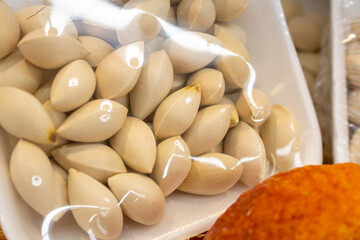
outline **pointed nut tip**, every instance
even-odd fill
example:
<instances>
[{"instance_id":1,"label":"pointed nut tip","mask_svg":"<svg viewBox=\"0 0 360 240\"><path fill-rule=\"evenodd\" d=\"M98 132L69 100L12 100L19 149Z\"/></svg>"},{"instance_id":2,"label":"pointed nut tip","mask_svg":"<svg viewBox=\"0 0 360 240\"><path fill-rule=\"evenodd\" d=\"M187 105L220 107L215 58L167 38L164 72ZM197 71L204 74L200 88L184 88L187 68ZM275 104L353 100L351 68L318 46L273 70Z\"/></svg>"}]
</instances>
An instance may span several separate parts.
<instances>
[{"instance_id":1,"label":"pointed nut tip","mask_svg":"<svg viewBox=\"0 0 360 240\"><path fill-rule=\"evenodd\" d=\"M113 177L116 175L112 176L107 179L107 183L109 186L110 188L110 186L112 183L111 184Z\"/></svg>"},{"instance_id":2,"label":"pointed nut tip","mask_svg":"<svg viewBox=\"0 0 360 240\"><path fill-rule=\"evenodd\" d=\"M152 172L154 165L155 164L150 165L152 164L148 164L148 166L144 166L143 171L140 172L147 174L153 173Z\"/></svg>"},{"instance_id":3,"label":"pointed nut tip","mask_svg":"<svg viewBox=\"0 0 360 240\"><path fill-rule=\"evenodd\" d=\"M55 143L56 141L56 130L54 129L50 129L48 133L47 140L48 140L52 143Z\"/></svg>"},{"instance_id":4,"label":"pointed nut tip","mask_svg":"<svg viewBox=\"0 0 360 240\"><path fill-rule=\"evenodd\" d=\"M196 84L197 85L191 85L184 88L187 90L193 90L198 93L202 92L201 91L200 85Z\"/></svg>"},{"instance_id":5,"label":"pointed nut tip","mask_svg":"<svg viewBox=\"0 0 360 240\"><path fill-rule=\"evenodd\" d=\"M231 118L230 123L231 127L232 126L238 125L236 124L240 121L237 119L236 119Z\"/></svg>"}]
</instances>

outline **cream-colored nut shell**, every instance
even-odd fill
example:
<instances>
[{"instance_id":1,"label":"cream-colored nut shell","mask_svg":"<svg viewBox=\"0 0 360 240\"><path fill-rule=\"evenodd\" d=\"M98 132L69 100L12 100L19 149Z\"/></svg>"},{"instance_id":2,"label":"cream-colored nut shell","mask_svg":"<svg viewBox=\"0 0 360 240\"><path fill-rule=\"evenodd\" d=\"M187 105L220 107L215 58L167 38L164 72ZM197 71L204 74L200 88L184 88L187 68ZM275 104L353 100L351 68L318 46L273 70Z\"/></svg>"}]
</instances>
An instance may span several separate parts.
<instances>
[{"instance_id":1,"label":"cream-colored nut shell","mask_svg":"<svg viewBox=\"0 0 360 240\"><path fill-rule=\"evenodd\" d=\"M296 0L281 0L282 7L284 12L285 18L288 21L293 18L300 15L302 11L302 6L300 2Z\"/></svg>"},{"instance_id":2,"label":"cream-colored nut shell","mask_svg":"<svg viewBox=\"0 0 360 240\"><path fill-rule=\"evenodd\" d=\"M177 8L177 21L179 26L192 31L206 32L215 22L216 12L215 7L212 0L182 0Z\"/></svg>"},{"instance_id":3,"label":"cream-colored nut shell","mask_svg":"<svg viewBox=\"0 0 360 240\"><path fill-rule=\"evenodd\" d=\"M44 109L45 109L53 123L55 127L56 128L57 128L66 120L67 116L65 113L61 112L58 111L51 106L49 101L47 101L47 102L43 104ZM46 156L51 156L51 151L67 143L67 140L56 134L55 139L55 143L51 144L36 144L48 155Z\"/></svg>"},{"instance_id":4,"label":"cream-colored nut shell","mask_svg":"<svg viewBox=\"0 0 360 240\"><path fill-rule=\"evenodd\" d=\"M314 23L317 24L320 29L320 31L323 31L328 21L328 19L324 17L325 16L319 14L315 12L304 12L304 16L306 16L313 20Z\"/></svg>"},{"instance_id":5,"label":"cream-colored nut shell","mask_svg":"<svg viewBox=\"0 0 360 240\"><path fill-rule=\"evenodd\" d=\"M57 74L53 82L51 87L50 100L52 106L59 111L66 112L72 111L81 106L90 100L95 90L96 85L96 81L94 72L89 64L84 60L75 60L62 68Z\"/></svg>"},{"instance_id":6,"label":"cream-colored nut shell","mask_svg":"<svg viewBox=\"0 0 360 240\"><path fill-rule=\"evenodd\" d=\"M138 81L140 75L144 60L144 42L136 42L131 44L124 46L116 50L104 58L98 66L95 73L97 81L97 85L95 95L99 98L117 98L128 94Z\"/></svg>"},{"instance_id":7,"label":"cream-colored nut shell","mask_svg":"<svg viewBox=\"0 0 360 240\"><path fill-rule=\"evenodd\" d=\"M117 98L113 99L113 101L115 101L121 104L127 108L129 109L130 105L130 102L129 95L127 95Z\"/></svg>"},{"instance_id":8,"label":"cream-colored nut shell","mask_svg":"<svg viewBox=\"0 0 360 240\"><path fill-rule=\"evenodd\" d=\"M104 58L112 52L114 51L113 47L105 41L99 38L91 36L79 36L78 39L82 44L90 53L89 55L84 58L89 64L92 67L97 67Z\"/></svg>"},{"instance_id":9,"label":"cream-colored nut shell","mask_svg":"<svg viewBox=\"0 0 360 240\"><path fill-rule=\"evenodd\" d=\"M259 183L265 178L266 168L266 154L264 145L262 140L256 131L246 123L241 120L234 128L230 129L225 138L224 143L224 153L229 155L235 158L242 164L244 168L244 172L240 180L250 187L252 187Z\"/></svg>"},{"instance_id":10,"label":"cream-colored nut shell","mask_svg":"<svg viewBox=\"0 0 360 240\"><path fill-rule=\"evenodd\" d=\"M143 41L147 42L153 39L157 36L161 29L161 25L158 18L165 19L169 11L170 3L168 0L130 0L123 6L120 17L119 23L117 27L117 36L120 43L124 45L130 43L137 41Z\"/></svg>"},{"instance_id":11,"label":"cream-colored nut shell","mask_svg":"<svg viewBox=\"0 0 360 240\"><path fill-rule=\"evenodd\" d=\"M110 143L113 149L121 156L124 161L126 165L137 171L144 173L151 173L155 162L156 156L156 144L154 136L152 131L148 125L141 120L133 117L127 117L124 124L118 132L110 139Z\"/></svg>"},{"instance_id":12,"label":"cream-colored nut shell","mask_svg":"<svg viewBox=\"0 0 360 240\"><path fill-rule=\"evenodd\" d=\"M68 188L67 184L68 174L65 170L52 161L51 162L53 170L53 205L52 207L54 210L59 208L62 207L69 205L68 194ZM56 222L57 221L62 218L66 211L61 212L59 213L53 218Z\"/></svg>"},{"instance_id":13,"label":"cream-colored nut shell","mask_svg":"<svg viewBox=\"0 0 360 240\"><path fill-rule=\"evenodd\" d=\"M193 86L188 86L177 91L169 96L160 104L155 113L153 121L154 127L154 131L156 138L160 139L164 139L173 136L180 135L186 131L190 127L194 120L197 114L199 107L201 99L201 93L199 85Z\"/></svg>"},{"instance_id":14,"label":"cream-colored nut shell","mask_svg":"<svg viewBox=\"0 0 360 240\"><path fill-rule=\"evenodd\" d=\"M187 79L186 75L174 74L173 81L170 92L170 94L174 93L174 92L179 90L184 87L185 87Z\"/></svg>"},{"instance_id":15,"label":"cream-colored nut shell","mask_svg":"<svg viewBox=\"0 0 360 240\"><path fill-rule=\"evenodd\" d=\"M249 65L248 67L247 62L250 62L250 57L248 52L242 41L228 31L224 28L218 27L214 27L214 36L221 40L225 49L221 54L215 61L215 68L219 70L223 73L224 78L227 83L243 88L245 86L249 76L250 72Z\"/></svg>"},{"instance_id":16,"label":"cream-colored nut shell","mask_svg":"<svg viewBox=\"0 0 360 240\"><path fill-rule=\"evenodd\" d=\"M74 141L83 142L96 142L103 141L111 137L120 129L124 122L128 111L124 106L114 101L105 99L99 99L88 102L71 114L62 125L58 128L57 133L64 138Z\"/></svg>"},{"instance_id":17,"label":"cream-colored nut shell","mask_svg":"<svg viewBox=\"0 0 360 240\"><path fill-rule=\"evenodd\" d=\"M234 158L228 155L220 153L211 153L209 154L205 154L198 157L193 157L192 162L191 169L188 175L184 181L177 190L179 190L184 192L202 195L214 195L222 193L226 191L236 184L236 183L242 175L243 171L243 165Z\"/></svg>"},{"instance_id":18,"label":"cream-colored nut shell","mask_svg":"<svg viewBox=\"0 0 360 240\"><path fill-rule=\"evenodd\" d=\"M53 209L53 170L50 161L43 151L35 145L29 142L20 139L13 151L10 161L10 176L13 184L16 190L25 201L28 204L36 211L43 216L45 216Z\"/></svg>"},{"instance_id":19,"label":"cream-colored nut shell","mask_svg":"<svg viewBox=\"0 0 360 240\"><path fill-rule=\"evenodd\" d=\"M89 51L77 40L70 35L69 34L59 35L55 29L51 29L47 30L41 28L33 31L23 37L18 44L18 48L23 55L28 61L37 66L46 69L53 69L61 67L68 63L77 59L83 58L89 55Z\"/></svg>"},{"instance_id":20,"label":"cream-colored nut shell","mask_svg":"<svg viewBox=\"0 0 360 240\"><path fill-rule=\"evenodd\" d=\"M222 41L223 47L233 52L234 53L239 55L243 57L246 61L250 62L250 56L244 44L243 39L239 38L237 34L233 34L229 29L231 27L225 27L228 23L226 24L221 24L214 26L213 35Z\"/></svg>"},{"instance_id":21,"label":"cream-colored nut shell","mask_svg":"<svg viewBox=\"0 0 360 240\"><path fill-rule=\"evenodd\" d=\"M229 22L218 22L214 24L213 32L217 32L215 33L222 32L225 36L230 35L239 40L245 45L247 41L247 36L243 29L241 28L237 25L233 23Z\"/></svg>"},{"instance_id":22,"label":"cream-colored nut shell","mask_svg":"<svg viewBox=\"0 0 360 240\"><path fill-rule=\"evenodd\" d=\"M319 66L319 57L318 53L316 53L298 52L297 54L302 68L310 72L315 75L317 75L319 72L320 67Z\"/></svg>"},{"instance_id":23,"label":"cream-colored nut shell","mask_svg":"<svg viewBox=\"0 0 360 240\"><path fill-rule=\"evenodd\" d=\"M360 126L360 90L358 89L354 89L349 92L347 101L348 107L348 115L349 121L359 126Z\"/></svg>"},{"instance_id":24,"label":"cream-colored nut shell","mask_svg":"<svg viewBox=\"0 0 360 240\"><path fill-rule=\"evenodd\" d=\"M224 144L222 140L220 143L203 154L218 153L224 153L224 148L223 146Z\"/></svg>"},{"instance_id":25,"label":"cream-colored nut shell","mask_svg":"<svg viewBox=\"0 0 360 240\"><path fill-rule=\"evenodd\" d=\"M248 0L213 0L216 10L216 21L225 22L227 22L233 20L237 18L244 12L248 5Z\"/></svg>"},{"instance_id":26,"label":"cream-colored nut shell","mask_svg":"<svg viewBox=\"0 0 360 240\"><path fill-rule=\"evenodd\" d=\"M358 164L360 164L360 131L358 128L353 135L350 142L350 158L351 162Z\"/></svg>"},{"instance_id":27,"label":"cream-colored nut shell","mask_svg":"<svg viewBox=\"0 0 360 240\"><path fill-rule=\"evenodd\" d=\"M223 97L219 102L218 104L228 104L232 106L231 109L231 113L230 128L231 128L237 125L239 121L239 116L236 107L234 103L229 97L225 96L223 96Z\"/></svg>"},{"instance_id":28,"label":"cream-colored nut shell","mask_svg":"<svg viewBox=\"0 0 360 240\"><path fill-rule=\"evenodd\" d=\"M209 150L219 144L226 134L228 130L230 125L231 115L231 105L213 105L199 111L195 119L189 129L182 136L184 140L187 144L193 156L199 155Z\"/></svg>"},{"instance_id":29,"label":"cream-colored nut shell","mask_svg":"<svg viewBox=\"0 0 360 240\"><path fill-rule=\"evenodd\" d=\"M147 63L143 67L139 79L137 83L130 93L130 100L131 112L133 116L140 119L144 119L153 112L156 108L167 95L170 91L172 85L173 79L173 70L171 62L168 56L164 50L162 50L154 53L149 56Z\"/></svg>"},{"instance_id":30,"label":"cream-colored nut shell","mask_svg":"<svg viewBox=\"0 0 360 240\"><path fill-rule=\"evenodd\" d=\"M111 148L103 144L94 143L96 144L70 144L54 150L52 154L54 158L64 169L68 170L71 168L81 171L101 182L106 183L107 179L113 175L127 171L123 162L120 156Z\"/></svg>"},{"instance_id":31,"label":"cream-colored nut shell","mask_svg":"<svg viewBox=\"0 0 360 240\"><path fill-rule=\"evenodd\" d=\"M121 233L123 225L123 217L121 209L116 198L108 188L93 178L79 171L70 168L68 183L68 192L70 205L83 206L78 208L72 208L72 213L79 226L87 233L90 231L95 238L104 239L116 239Z\"/></svg>"},{"instance_id":32,"label":"cream-colored nut shell","mask_svg":"<svg viewBox=\"0 0 360 240\"><path fill-rule=\"evenodd\" d=\"M0 59L12 52L13 50L16 46L19 40L20 34L20 27L15 15L15 14L11 9L6 3L7 2L0 1L0 55Z\"/></svg>"},{"instance_id":33,"label":"cream-colored nut shell","mask_svg":"<svg viewBox=\"0 0 360 240\"><path fill-rule=\"evenodd\" d=\"M164 47L173 65L175 75L176 74L181 74L190 73L200 69L204 67L214 60L217 54L215 50L221 45L221 41L215 37L211 35L203 33L187 31L184 31L179 33L171 35L165 42Z\"/></svg>"},{"instance_id":34,"label":"cream-colored nut shell","mask_svg":"<svg viewBox=\"0 0 360 240\"><path fill-rule=\"evenodd\" d=\"M289 22L288 25L289 30L295 46L298 50L309 51L316 51L320 48L321 36L321 29L310 17L303 15L292 18Z\"/></svg>"},{"instance_id":35,"label":"cream-colored nut shell","mask_svg":"<svg viewBox=\"0 0 360 240\"><path fill-rule=\"evenodd\" d=\"M157 153L154 168L150 176L161 188L165 196L169 195L178 188L180 184L184 181L190 170L191 166L191 154L189 149L183 139L179 136L175 136L167 139L158 144L157 149Z\"/></svg>"},{"instance_id":36,"label":"cream-colored nut shell","mask_svg":"<svg viewBox=\"0 0 360 240\"><path fill-rule=\"evenodd\" d=\"M34 96L43 104L50 100L51 84L52 86L53 79L50 79L45 82L34 92Z\"/></svg>"},{"instance_id":37,"label":"cream-colored nut shell","mask_svg":"<svg viewBox=\"0 0 360 240\"><path fill-rule=\"evenodd\" d=\"M160 188L151 178L135 173L125 173L121 174L118 174L108 179L108 184L111 190L120 202L124 213L126 215L133 220L144 225L153 225L160 222L165 212L166 203L164 195Z\"/></svg>"},{"instance_id":38,"label":"cream-colored nut shell","mask_svg":"<svg viewBox=\"0 0 360 240\"><path fill-rule=\"evenodd\" d=\"M300 154L301 144L300 127L297 119L295 115L290 111L284 107L276 104L272 108L271 113L269 117L262 126L261 131L261 136L266 150L267 158L271 160L276 168L277 168L281 171L287 171L293 168L302 166L301 158Z\"/></svg>"},{"instance_id":39,"label":"cream-colored nut shell","mask_svg":"<svg viewBox=\"0 0 360 240\"><path fill-rule=\"evenodd\" d=\"M225 82L223 76L221 72L217 70L209 68L204 68L194 73L188 80L186 85L199 85L201 90L201 99L200 106L212 105L217 103L221 100L224 95L225 89Z\"/></svg>"},{"instance_id":40,"label":"cream-colored nut shell","mask_svg":"<svg viewBox=\"0 0 360 240\"><path fill-rule=\"evenodd\" d=\"M46 111L40 102L32 95L22 90L11 87L0 87L0 123L5 130L14 136L32 141L37 143L48 144L54 143L55 139L55 127Z\"/></svg>"},{"instance_id":41,"label":"cream-colored nut shell","mask_svg":"<svg viewBox=\"0 0 360 240\"><path fill-rule=\"evenodd\" d=\"M271 108L270 102L268 97L263 91L253 88L255 89L243 89L240 93L239 97L236 101L236 107L239 114L240 119L248 124L253 127L258 127L262 125L266 120L270 114Z\"/></svg>"},{"instance_id":42,"label":"cream-colored nut shell","mask_svg":"<svg viewBox=\"0 0 360 240\"><path fill-rule=\"evenodd\" d=\"M9 86L18 88L26 91L30 93L34 93L38 89L42 82L43 76L43 70L35 66L26 60L19 51L20 50L15 49L11 54L4 58L0 60L0 86Z\"/></svg>"},{"instance_id":43,"label":"cream-colored nut shell","mask_svg":"<svg viewBox=\"0 0 360 240\"><path fill-rule=\"evenodd\" d=\"M16 17L19 23L21 31L21 35L23 36L37 29L47 27L56 29L60 35L65 34L69 34L76 38L78 34L77 30L75 26L70 17L58 9L54 8L50 6L42 5L35 5L37 6L32 6L20 9L16 13Z\"/></svg>"}]
</instances>

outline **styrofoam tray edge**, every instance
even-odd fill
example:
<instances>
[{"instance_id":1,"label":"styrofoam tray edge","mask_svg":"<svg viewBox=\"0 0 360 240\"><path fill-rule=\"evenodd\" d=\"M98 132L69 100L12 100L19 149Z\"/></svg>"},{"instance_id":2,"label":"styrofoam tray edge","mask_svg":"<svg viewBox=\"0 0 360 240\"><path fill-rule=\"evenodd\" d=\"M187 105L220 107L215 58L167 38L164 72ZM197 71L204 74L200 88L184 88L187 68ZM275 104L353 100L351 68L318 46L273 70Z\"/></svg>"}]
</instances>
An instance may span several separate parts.
<instances>
[{"instance_id":1,"label":"styrofoam tray edge","mask_svg":"<svg viewBox=\"0 0 360 240\"><path fill-rule=\"evenodd\" d=\"M345 49L342 42L344 34L342 4L342 0L331 0L331 17L332 39L332 109L333 131L333 163L339 163L350 162L349 153L349 137L347 107L347 90L345 64Z\"/></svg>"}]
</instances>

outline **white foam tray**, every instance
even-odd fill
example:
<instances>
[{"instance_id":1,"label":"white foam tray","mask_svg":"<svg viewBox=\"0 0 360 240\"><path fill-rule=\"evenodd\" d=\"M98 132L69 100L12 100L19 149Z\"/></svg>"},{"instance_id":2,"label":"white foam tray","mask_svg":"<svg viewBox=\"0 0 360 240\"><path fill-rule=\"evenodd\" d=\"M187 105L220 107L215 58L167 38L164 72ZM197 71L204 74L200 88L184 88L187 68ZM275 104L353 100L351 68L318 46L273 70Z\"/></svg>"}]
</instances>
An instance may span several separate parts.
<instances>
[{"instance_id":1,"label":"white foam tray","mask_svg":"<svg viewBox=\"0 0 360 240\"><path fill-rule=\"evenodd\" d=\"M299 120L302 130L302 137L303 143L301 155L304 165L322 163L322 150L320 132L313 106L292 41L290 37L279 0L251 0L248 9L236 22L244 29L248 36L248 47L253 65L257 73L256 86L269 94L272 102L282 104L295 113ZM244 185L238 184L222 195L208 197L191 195L178 192L167 198L167 207L164 219L157 226L145 227L135 223L126 223L122 234L119 239L143 240L154 239L183 239L200 233L209 229L216 219L220 215L236 200L241 193L247 189ZM9 179L8 164L10 153L10 146L7 137L0 128L0 190L2 195L0 199L0 222L9 240L18 239L24 240L33 239L41 239L41 232L42 218L26 205L14 190ZM52 226L49 239L70 239L90 239L76 225L70 213L67 213L64 218ZM15 9L25 6L42 3L37 0L22 1L18 0L5 0Z\"/></svg>"},{"instance_id":2,"label":"white foam tray","mask_svg":"<svg viewBox=\"0 0 360 240\"><path fill-rule=\"evenodd\" d=\"M348 123L347 100L347 88L345 62L345 46L343 43L344 38L348 31L347 23L354 18L360 16L360 1L354 0L331 0L331 8L332 6L331 14L332 20L331 24L332 30L332 76L332 83L333 87L332 91L333 121L333 151L334 163L339 163L350 162L349 151L349 132Z\"/></svg>"}]
</instances>

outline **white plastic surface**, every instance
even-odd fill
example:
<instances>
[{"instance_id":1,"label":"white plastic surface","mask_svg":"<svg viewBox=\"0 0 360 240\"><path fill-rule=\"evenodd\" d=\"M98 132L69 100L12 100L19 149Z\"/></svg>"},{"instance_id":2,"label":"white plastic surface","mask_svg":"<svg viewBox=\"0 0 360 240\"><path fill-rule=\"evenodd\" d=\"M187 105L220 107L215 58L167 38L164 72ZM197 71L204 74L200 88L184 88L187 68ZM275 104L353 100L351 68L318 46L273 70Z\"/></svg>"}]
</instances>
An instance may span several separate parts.
<instances>
[{"instance_id":1,"label":"white plastic surface","mask_svg":"<svg viewBox=\"0 0 360 240\"><path fill-rule=\"evenodd\" d=\"M272 102L282 104L295 113L303 131L302 137L303 143L301 154L304 165L322 163L322 152L320 132L316 117L309 93L283 15L280 0L251 0L248 9L237 22L244 29L248 36L248 47L253 65L257 73L256 86L269 94ZM238 197L247 187L241 184L237 185L224 194L209 197L193 195L177 192L167 198L167 208L164 219L157 226L145 227L129 221L125 224L123 232L119 239L143 240L154 239L181 239L198 234L209 229L219 215L223 213ZM3 131L0 129L0 190L2 195L0 199L0 223L9 239L19 239L23 240L34 239L41 239L41 232L42 218L27 206L11 186L8 171L8 164L11 148ZM77 225L69 212L65 217L53 225L50 234L50 240L77 239L90 239ZM20 0L4 0L14 7L21 8ZM36 3L36 1L27 1L27 5Z\"/></svg>"},{"instance_id":2,"label":"white plastic surface","mask_svg":"<svg viewBox=\"0 0 360 240\"><path fill-rule=\"evenodd\" d=\"M339 163L350 162L349 153L349 134L348 123L347 100L347 88L345 62L345 46L343 43L345 36L349 33L348 24L351 19L360 16L360 1L346 0L331 0L332 10L331 14L332 18L332 47L333 51L332 62L333 69L332 72L333 76L332 80L333 88L332 92L333 98L332 102L333 110L333 147L334 163Z\"/></svg>"}]
</instances>

